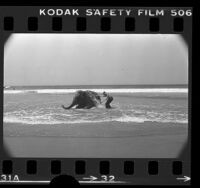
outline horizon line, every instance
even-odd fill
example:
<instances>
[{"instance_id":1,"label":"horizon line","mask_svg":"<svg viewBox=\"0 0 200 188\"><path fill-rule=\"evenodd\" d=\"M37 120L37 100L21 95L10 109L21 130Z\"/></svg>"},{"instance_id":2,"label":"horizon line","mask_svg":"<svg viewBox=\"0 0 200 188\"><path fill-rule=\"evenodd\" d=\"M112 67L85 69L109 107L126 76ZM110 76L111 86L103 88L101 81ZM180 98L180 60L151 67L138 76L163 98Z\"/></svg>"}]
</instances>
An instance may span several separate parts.
<instances>
[{"instance_id":1,"label":"horizon line","mask_svg":"<svg viewBox=\"0 0 200 188\"><path fill-rule=\"evenodd\" d=\"M189 84L106 84L108 85L103 84L89 85L81 85L83 84L79 85L75 84L76 85L5 85L2 87L52 87L56 86L61 87L77 87L75 86L81 87L79 86L87 87L91 87L98 86L96 87L103 86L125 86L123 87L128 86L189 86Z\"/></svg>"}]
</instances>

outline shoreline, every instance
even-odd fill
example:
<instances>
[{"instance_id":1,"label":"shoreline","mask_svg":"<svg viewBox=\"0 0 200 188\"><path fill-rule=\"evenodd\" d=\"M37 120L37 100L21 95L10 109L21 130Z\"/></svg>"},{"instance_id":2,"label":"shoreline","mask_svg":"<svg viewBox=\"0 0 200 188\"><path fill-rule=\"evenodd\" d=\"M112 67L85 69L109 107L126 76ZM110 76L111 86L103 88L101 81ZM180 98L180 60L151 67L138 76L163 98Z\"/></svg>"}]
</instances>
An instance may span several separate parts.
<instances>
[{"instance_id":1,"label":"shoreline","mask_svg":"<svg viewBox=\"0 0 200 188\"><path fill-rule=\"evenodd\" d=\"M152 123L115 123L93 124L59 125L47 125L49 126L41 125L35 125L31 126L27 125L15 125L4 123L4 145L12 157L63 157L70 158L68 157L78 158L80 157L91 158L174 158L178 156L187 140L188 134L188 124Z\"/></svg>"}]
</instances>

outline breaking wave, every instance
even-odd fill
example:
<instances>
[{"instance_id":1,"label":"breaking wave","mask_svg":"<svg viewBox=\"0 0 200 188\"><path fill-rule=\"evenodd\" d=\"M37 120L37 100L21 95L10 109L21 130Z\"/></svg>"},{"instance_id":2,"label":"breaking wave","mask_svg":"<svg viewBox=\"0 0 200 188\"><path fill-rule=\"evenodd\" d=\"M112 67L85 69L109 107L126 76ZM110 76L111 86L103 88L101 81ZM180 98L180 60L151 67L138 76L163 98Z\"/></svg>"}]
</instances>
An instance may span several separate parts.
<instances>
[{"instance_id":1,"label":"breaking wave","mask_svg":"<svg viewBox=\"0 0 200 188\"><path fill-rule=\"evenodd\" d=\"M111 93L188 93L188 89L186 88L141 88L143 89L139 88L125 88L121 89L87 89L89 90L94 91L98 93L102 93L104 91ZM86 89L82 89L78 88L80 89L47 89L29 90L4 90L4 94L26 94L30 93L47 94L61 94L70 93L74 93L78 90L88 90Z\"/></svg>"}]
</instances>

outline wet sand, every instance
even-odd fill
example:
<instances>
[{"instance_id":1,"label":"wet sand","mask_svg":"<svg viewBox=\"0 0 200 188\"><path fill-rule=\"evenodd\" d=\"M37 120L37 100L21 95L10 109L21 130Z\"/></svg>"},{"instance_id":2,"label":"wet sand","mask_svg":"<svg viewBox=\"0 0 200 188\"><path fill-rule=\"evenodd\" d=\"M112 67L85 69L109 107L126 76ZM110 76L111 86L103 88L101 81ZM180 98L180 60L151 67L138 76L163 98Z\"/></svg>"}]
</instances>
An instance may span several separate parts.
<instances>
[{"instance_id":1,"label":"wet sand","mask_svg":"<svg viewBox=\"0 0 200 188\"><path fill-rule=\"evenodd\" d=\"M12 157L44 157L83 158L158 158L173 158L178 156L187 140L187 133L188 128L187 124L171 123L155 123L151 122L139 123L116 123L100 123L61 125L30 125L18 124L4 123L4 145Z\"/></svg>"}]
</instances>

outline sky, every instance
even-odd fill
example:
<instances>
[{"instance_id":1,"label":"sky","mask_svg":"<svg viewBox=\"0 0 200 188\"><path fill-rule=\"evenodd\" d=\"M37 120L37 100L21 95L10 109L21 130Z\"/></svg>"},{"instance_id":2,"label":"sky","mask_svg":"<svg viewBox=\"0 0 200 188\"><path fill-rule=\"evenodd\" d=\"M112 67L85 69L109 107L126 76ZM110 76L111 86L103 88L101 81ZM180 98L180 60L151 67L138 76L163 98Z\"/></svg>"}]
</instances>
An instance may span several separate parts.
<instances>
[{"instance_id":1,"label":"sky","mask_svg":"<svg viewBox=\"0 0 200 188\"><path fill-rule=\"evenodd\" d=\"M188 48L181 35L173 34L12 34L8 40L4 47L4 86L23 86L46 85L134 85L173 84L188 84Z\"/></svg>"}]
</instances>

